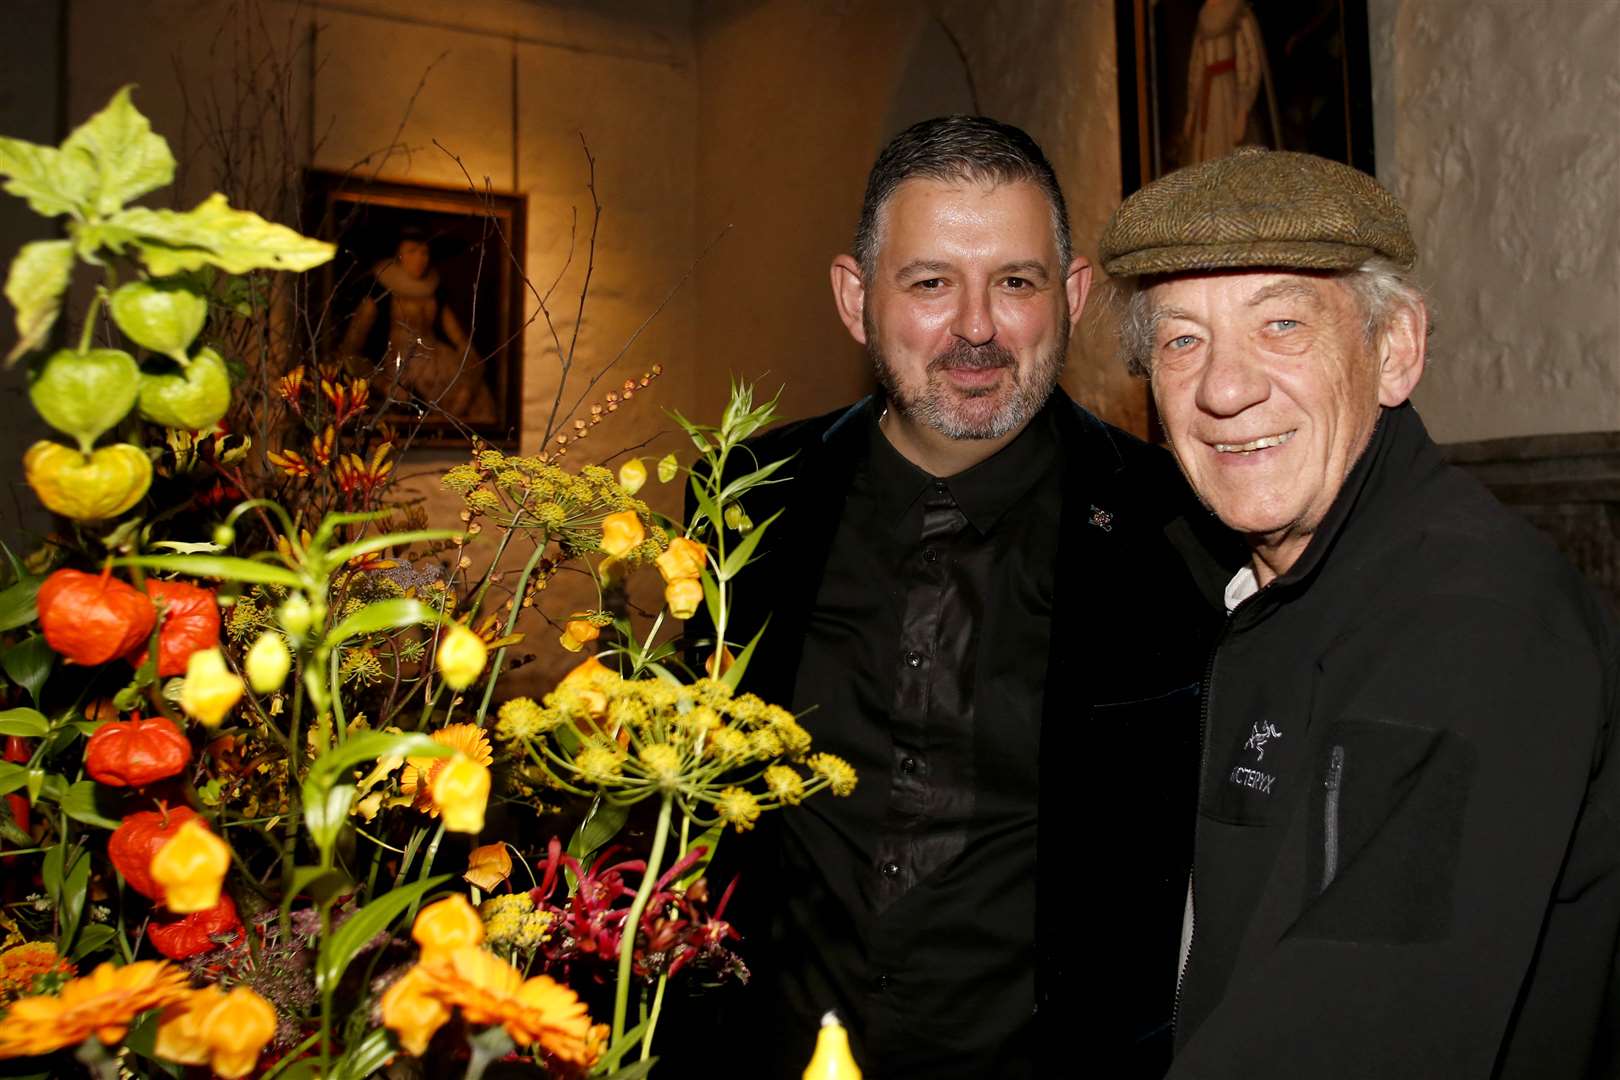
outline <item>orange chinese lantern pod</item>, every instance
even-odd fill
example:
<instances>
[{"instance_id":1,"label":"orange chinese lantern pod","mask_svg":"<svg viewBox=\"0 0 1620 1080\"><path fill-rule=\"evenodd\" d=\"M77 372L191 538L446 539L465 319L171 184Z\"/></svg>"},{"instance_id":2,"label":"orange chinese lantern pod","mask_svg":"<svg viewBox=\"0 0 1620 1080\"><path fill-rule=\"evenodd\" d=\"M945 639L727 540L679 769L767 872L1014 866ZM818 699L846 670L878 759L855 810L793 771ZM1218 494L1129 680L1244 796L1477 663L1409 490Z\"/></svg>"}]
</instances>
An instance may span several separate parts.
<instances>
[{"instance_id":1,"label":"orange chinese lantern pod","mask_svg":"<svg viewBox=\"0 0 1620 1080\"><path fill-rule=\"evenodd\" d=\"M163 620L159 630L158 675L165 678L185 674L191 653L218 645L221 622L215 591L180 581L147 581L146 590L153 600L164 604ZM129 663L138 668L148 660L148 651L144 644L130 652Z\"/></svg>"},{"instance_id":2,"label":"orange chinese lantern pod","mask_svg":"<svg viewBox=\"0 0 1620 1080\"><path fill-rule=\"evenodd\" d=\"M41 585L37 595L38 614L47 645L71 662L87 666L99 665L127 653L149 637L157 616L149 597L115 578L65 569L50 574Z\"/></svg>"},{"instance_id":3,"label":"orange chinese lantern pod","mask_svg":"<svg viewBox=\"0 0 1620 1080\"><path fill-rule=\"evenodd\" d=\"M155 919L148 924L147 935L157 950L170 959L181 960L213 950L223 944L238 944L245 938L245 929L230 895L221 895L219 903L209 909L166 920ZM229 940L222 942L218 939L228 935Z\"/></svg>"},{"instance_id":4,"label":"orange chinese lantern pod","mask_svg":"<svg viewBox=\"0 0 1620 1080\"><path fill-rule=\"evenodd\" d=\"M132 888L149 899L161 902L164 898L164 891L151 876L151 859L162 845L172 838L181 826L197 816L191 809L182 806L156 811L142 811L128 815L111 835L108 844L108 854L114 866Z\"/></svg>"},{"instance_id":5,"label":"orange chinese lantern pod","mask_svg":"<svg viewBox=\"0 0 1620 1080\"><path fill-rule=\"evenodd\" d=\"M162 716L143 721L137 712L127 721L111 721L102 724L89 739L84 756L86 768L93 780L106 785L122 787L139 787L179 774L190 760L191 748L189 741L173 722Z\"/></svg>"}]
</instances>

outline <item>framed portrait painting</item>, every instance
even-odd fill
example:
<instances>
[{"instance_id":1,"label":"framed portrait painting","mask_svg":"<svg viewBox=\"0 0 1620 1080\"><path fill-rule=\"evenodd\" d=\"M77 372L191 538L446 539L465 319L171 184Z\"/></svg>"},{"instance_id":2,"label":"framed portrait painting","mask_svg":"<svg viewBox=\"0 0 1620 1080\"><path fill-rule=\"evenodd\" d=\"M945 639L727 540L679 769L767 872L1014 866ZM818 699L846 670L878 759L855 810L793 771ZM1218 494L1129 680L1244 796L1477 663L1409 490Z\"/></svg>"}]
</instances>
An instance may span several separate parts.
<instances>
[{"instance_id":1,"label":"framed portrait painting","mask_svg":"<svg viewBox=\"0 0 1620 1080\"><path fill-rule=\"evenodd\" d=\"M1372 113L1366 0L1117 0L1123 179L1124 195L1174 169L1221 156L1241 144L1309 152L1373 173Z\"/></svg>"},{"instance_id":2,"label":"framed portrait painting","mask_svg":"<svg viewBox=\"0 0 1620 1080\"><path fill-rule=\"evenodd\" d=\"M337 245L337 255L310 290L310 320L317 326L321 361L369 378L374 394L386 396L388 420L411 433L415 445L463 444L475 436L495 446L516 447L521 426L525 201L524 196L366 179L310 169L306 174L306 226Z\"/></svg>"}]
</instances>

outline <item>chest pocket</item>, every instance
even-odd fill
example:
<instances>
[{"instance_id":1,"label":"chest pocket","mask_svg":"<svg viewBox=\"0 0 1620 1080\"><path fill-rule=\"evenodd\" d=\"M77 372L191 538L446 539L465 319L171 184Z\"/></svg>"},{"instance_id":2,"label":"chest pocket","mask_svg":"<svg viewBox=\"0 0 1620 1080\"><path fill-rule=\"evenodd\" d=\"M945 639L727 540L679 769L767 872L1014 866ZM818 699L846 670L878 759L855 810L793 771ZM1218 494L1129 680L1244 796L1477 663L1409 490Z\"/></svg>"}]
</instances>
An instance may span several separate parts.
<instances>
[{"instance_id":1,"label":"chest pocket","mask_svg":"<svg viewBox=\"0 0 1620 1080\"><path fill-rule=\"evenodd\" d=\"M1297 788L1310 734L1310 694L1289 694L1264 682L1241 687L1221 685L1217 677L1216 707L1218 720L1204 734L1208 743L1200 812L1228 824L1267 825L1287 814L1291 793Z\"/></svg>"}]
</instances>

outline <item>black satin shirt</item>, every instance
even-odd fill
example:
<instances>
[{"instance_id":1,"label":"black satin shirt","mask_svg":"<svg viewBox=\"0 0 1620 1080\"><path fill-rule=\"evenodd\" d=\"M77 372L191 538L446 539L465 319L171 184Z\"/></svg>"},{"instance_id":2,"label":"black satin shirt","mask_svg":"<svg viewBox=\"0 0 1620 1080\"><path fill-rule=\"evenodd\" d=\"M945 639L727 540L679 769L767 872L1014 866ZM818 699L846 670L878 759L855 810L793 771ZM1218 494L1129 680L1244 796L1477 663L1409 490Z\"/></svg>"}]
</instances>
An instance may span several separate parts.
<instances>
[{"instance_id":1,"label":"black satin shirt","mask_svg":"<svg viewBox=\"0 0 1620 1080\"><path fill-rule=\"evenodd\" d=\"M842 1012L869 1078L1029 1076L1034 987L1036 817L1040 721L1049 645L1060 504L1058 437L1050 405L1014 441L987 461L951 478L936 479L907 462L882 436L875 413L866 418L867 446L842 511L806 635L793 700L818 749L844 756L857 768L860 783L851 798L816 797L782 818L788 948L780 974L783 1003L810 1025L828 1007Z\"/></svg>"}]
</instances>

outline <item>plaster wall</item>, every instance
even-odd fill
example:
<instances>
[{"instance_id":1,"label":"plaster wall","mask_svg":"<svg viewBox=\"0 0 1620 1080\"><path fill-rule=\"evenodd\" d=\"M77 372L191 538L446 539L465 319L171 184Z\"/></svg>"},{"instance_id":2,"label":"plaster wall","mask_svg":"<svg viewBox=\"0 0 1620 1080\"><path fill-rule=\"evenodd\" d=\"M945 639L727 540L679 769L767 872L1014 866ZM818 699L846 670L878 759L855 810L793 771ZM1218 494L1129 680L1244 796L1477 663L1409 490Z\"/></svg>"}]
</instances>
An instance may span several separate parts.
<instances>
[{"instance_id":1,"label":"plaster wall","mask_svg":"<svg viewBox=\"0 0 1620 1080\"><path fill-rule=\"evenodd\" d=\"M981 111L1025 128L1043 145L1057 170L1069 205L1077 251L1094 258L1096 237L1119 199L1118 118L1111 3L1010 5L973 2L754 0L710 0L697 9L699 243L724 236L700 268L698 345L705 405L712 410L723 395L728 373L760 379L768 388L784 385L783 412L789 416L814 416L870 391L869 365L834 314L828 279L829 263L850 245L867 173L896 118L893 108L914 44L935 19L959 46ZM1088 318L1072 343L1065 387L1104 417L1140 431L1145 429L1145 392L1114 365L1108 320Z\"/></svg>"},{"instance_id":2,"label":"plaster wall","mask_svg":"<svg viewBox=\"0 0 1620 1080\"><path fill-rule=\"evenodd\" d=\"M1436 438L1446 442L1532 434L1612 430L1620 426L1620 4L1612 0L1446 0L1370 0L1378 175L1407 205L1420 252L1418 268L1432 292L1438 329L1432 341L1433 360L1414 398Z\"/></svg>"}]
</instances>

